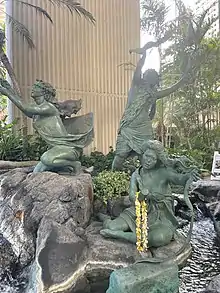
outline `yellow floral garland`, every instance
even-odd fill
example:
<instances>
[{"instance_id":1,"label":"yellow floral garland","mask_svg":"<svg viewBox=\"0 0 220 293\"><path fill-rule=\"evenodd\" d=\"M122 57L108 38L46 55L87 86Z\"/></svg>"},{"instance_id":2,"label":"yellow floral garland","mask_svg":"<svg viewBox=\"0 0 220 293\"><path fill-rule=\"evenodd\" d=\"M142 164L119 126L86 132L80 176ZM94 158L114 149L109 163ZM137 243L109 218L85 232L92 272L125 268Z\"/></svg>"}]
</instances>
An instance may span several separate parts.
<instances>
[{"instance_id":1,"label":"yellow floral garland","mask_svg":"<svg viewBox=\"0 0 220 293\"><path fill-rule=\"evenodd\" d=\"M137 246L137 250L141 252L146 251L147 251L148 245L147 220L147 205L145 201L145 200L140 201L139 198L139 196L140 192L136 192L135 208L136 212L136 234L137 240L136 244Z\"/></svg>"}]
</instances>

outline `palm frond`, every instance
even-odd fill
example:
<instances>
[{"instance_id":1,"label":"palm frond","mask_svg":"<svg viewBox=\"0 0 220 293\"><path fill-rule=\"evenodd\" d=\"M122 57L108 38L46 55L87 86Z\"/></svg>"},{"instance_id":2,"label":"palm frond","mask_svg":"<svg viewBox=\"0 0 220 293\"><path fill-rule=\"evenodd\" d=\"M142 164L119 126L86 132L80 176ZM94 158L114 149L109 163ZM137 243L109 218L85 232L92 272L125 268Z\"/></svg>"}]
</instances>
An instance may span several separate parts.
<instances>
[{"instance_id":1,"label":"palm frond","mask_svg":"<svg viewBox=\"0 0 220 293\"><path fill-rule=\"evenodd\" d=\"M92 14L87 10L78 2L71 0L47 0L50 2L55 5L62 6L66 7L72 14L74 12L78 14L78 16L82 16L86 18L88 20L94 24L95 23L95 19Z\"/></svg>"},{"instance_id":2,"label":"palm frond","mask_svg":"<svg viewBox=\"0 0 220 293\"><path fill-rule=\"evenodd\" d=\"M217 2L216 1L214 2L205 10L204 11L199 17L199 21L198 26L201 27L203 23L206 16L210 10L211 8L215 6Z\"/></svg>"},{"instance_id":3,"label":"palm frond","mask_svg":"<svg viewBox=\"0 0 220 293\"><path fill-rule=\"evenodd\" d=\"M212 26L218 19L219 17L217 16L215 17L209 18L207 22L205 24L201 29L200 41L201 39L202 41L202 39L208 31Z\"/></svg>"},{"instance_id":4,"label":"palm frond","mask_svg":"<svg viewBox=\"0 0 220 293\"><path fill-rule=\"evenodd\" d=\"M41 14L45 17L52 23L53 23L53 21L51 17L48 12L44 9L40 7L24 1L20 0L15 0L18 2L22 4L32 8L36 10L36 12Z\"/></svg>"},{"instance_id":5,"label":"palm frond","mask_svg":"<svg viewBox=\"0 0 220 293\"><path fill-rule=\"evenodd\" d=\"M34 48L35 46L31 35L29 31L22 23L15 19L13 17L6 13L6 20L7 20L9 24L11 24L14 30L21 35L23 39L27 42L30 48Z\"/></svg>"}]
</instances>

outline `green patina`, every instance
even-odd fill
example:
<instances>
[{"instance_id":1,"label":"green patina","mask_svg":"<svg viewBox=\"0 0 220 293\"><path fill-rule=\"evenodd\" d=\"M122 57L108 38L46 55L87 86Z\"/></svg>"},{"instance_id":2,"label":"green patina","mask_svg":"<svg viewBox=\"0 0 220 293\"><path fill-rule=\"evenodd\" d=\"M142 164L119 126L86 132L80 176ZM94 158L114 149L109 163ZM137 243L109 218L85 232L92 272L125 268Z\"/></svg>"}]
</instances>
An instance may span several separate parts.
<instances>
[{"instance_id":1,"label":"green patina","mask_svg":"<svg viewBox=\"0 0 220 293\"><path fill-rule=\"evenodd\" d=\"M89 145L93 138L93 117L92 112L83 116L68 118L63 117L63 112L61 111L62 103L58 103L56 99L56 90L48 83L38 80L33 86L31 95L34 101L32 104L25 104L21 98L21 97L16 94L7 81L1 79L0 84L0 92L11 100L25 115L33 120L33 127L46 142L48 144L49 148L41 157L40 161L33 171L35 172L50 171L60 171L67 170L76 173L80 170L81 165L79 159L83 148ZM76 113L76 109L71 108L75 114ZM78 111L81 107L80 102Z\"/></svg>"}]
</instances>

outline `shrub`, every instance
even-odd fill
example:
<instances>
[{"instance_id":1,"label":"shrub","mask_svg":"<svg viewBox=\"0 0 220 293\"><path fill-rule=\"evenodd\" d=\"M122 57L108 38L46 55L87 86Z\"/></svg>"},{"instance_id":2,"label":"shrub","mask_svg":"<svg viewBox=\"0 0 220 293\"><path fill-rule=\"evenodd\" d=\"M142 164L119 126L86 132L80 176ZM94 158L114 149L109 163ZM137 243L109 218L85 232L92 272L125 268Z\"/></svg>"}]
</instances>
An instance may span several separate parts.
<instances>
[{"instance_id":1,"label":"shrub","mask_svg":"<svg viewBox=\"0 0 220 293\"><path fill-rule=\"evenodd\" d=\"M200 169L204 169L211 170L213 155L214 153L212 149L210 151L210 148L206 150L194 149L192 150L180 148L177 148L173 149L167 149L168 152L171 157L185 156L191 160L193 164L194 164Z\"/></svg>"},{"instance_id":2,"label":"shrub","mask_svg":"<svg viewBox=\"0 0 220 293\"><path fill-rule=\"evenodd\" d=\"M115 153L112 147L110 147L110 152L106 155L105 155L101 152L96 151L92 152L89 156L83 155L82 155L80 160L83 166L88 167L94 166L93 176L95 176L104 170L109 171L111 170L112 164L114 159ZM126 160L123 165L123 171L129 174L129 175L133 173L135 170L140 164L140 163L137 157L131 157Z\"/></svg>"},{"instance_id":3,"label":"shrub","mask_svg":"<svg viewBox=\"0 0 220 293\"><path fill-rule=\"evenodd\" d=\"M6 118L0 122L0 159L3 160L20 161L35 160L39 160L40 156L47 150L47 146L45 142L37 135L33 135L23 136L21 130L16 133L13 130L13 128L16 123L16 121L10 124L6 124Z\"/></svg>"},{"instance_id":4,"label":"shrub","mask_svg":"<svg viewBox=\"0 0 220 293\"><path fill-rule=\"evenodd\" d=\"M128 195L130 177L127 173L123 172L102 171L104 172L99 173L93 180L95 196L99 199L106 204L108 200L118 198L122 196L123 195Z\"/></svg>"},{"instance_id":5,"label":"shrub","mask_svg":"<svg viewBox=\"0 0 220 293\"><path fill-rule=\"evenodd\" d=\"M126 160L123 165L123 170L130 175L140 166L140 162L138 158L135 156L136 157L131 157Z\"/></svg>"},{"instance_id":6,"label":"shrub","mask_svg":"<svg viewBox=\"0 0 220 293\"><path fill-rule=\"evenodd\" d=\"M110 150L108 154L106 155L105 155L101 152L95 151L90 154L90 156L82 155L80 160L83 166L88 167L89 167L93 166L94 168L93 175L95 176L101 172L105 170L111 170L112 163L114 158L115 152L114 152L112 147L110 147Z\"/></svg>"}]
</instances>

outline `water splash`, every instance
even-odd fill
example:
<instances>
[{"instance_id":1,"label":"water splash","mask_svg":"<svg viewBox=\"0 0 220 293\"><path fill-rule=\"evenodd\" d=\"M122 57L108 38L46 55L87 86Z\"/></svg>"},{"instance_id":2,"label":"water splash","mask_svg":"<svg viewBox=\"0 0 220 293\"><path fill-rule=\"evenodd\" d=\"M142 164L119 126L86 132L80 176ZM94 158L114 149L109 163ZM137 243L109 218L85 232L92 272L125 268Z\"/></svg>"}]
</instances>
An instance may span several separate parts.
<instances>
[{"instance_id":1,"label":"water splash","mask_svg":"<svg viewBox=\"0 0 220 293\"><path fill-rule=\"evenodd\" d=\"M180 272L180 280L181 284L180 288L179 293L198 293L203 291L207 286L213 277L220 274L220 257L219 248L216 243L216 234L214 230L213 224L209 218L203 218L196 222L195 221L191 243L193 247L193 252L192 257L188 260L187 264ZM188 227L184 227L183 232L187 231Z\"/></svg>"}]
</instances>

